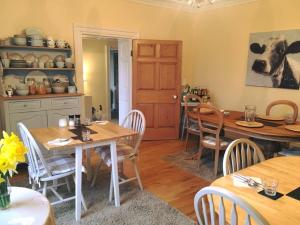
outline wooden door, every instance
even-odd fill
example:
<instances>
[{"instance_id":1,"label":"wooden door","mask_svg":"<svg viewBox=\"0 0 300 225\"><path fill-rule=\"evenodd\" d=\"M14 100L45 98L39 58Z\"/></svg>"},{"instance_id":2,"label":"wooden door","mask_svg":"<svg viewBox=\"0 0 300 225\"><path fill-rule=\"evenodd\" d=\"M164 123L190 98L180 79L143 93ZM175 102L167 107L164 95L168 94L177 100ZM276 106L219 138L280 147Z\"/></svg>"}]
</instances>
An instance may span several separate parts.
<instances>
[{"instance_id":1,"label":"wooden door","mask_svg":"<svg viewBox=\"0 0 300 225\"><path fill-rule=\"evenodd\" d=\"M144 137L144 140L151 140L174 139L178 138L179 132L180 102L181 76L181 65L182 45L182 41L168 41L146 40L133 40L133 75L132 98L133 108L139 109L144 113L146 120L146 129Z\"/></svg>"}]
</instances>

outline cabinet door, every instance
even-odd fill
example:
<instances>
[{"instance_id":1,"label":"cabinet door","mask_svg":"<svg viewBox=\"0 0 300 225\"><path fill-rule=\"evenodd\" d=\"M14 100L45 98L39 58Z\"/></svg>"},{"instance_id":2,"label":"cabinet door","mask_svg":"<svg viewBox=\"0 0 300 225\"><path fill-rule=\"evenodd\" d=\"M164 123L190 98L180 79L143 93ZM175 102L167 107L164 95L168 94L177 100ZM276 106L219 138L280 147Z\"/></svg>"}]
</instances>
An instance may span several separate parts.
<instances>
[{"instance_id":1,"label":"cabinet door","mask_svg":"<svg viewBox=\"0 0 300 225\"><path fill-rule=\"evenodd\" d=\"M54 110L50 110L47 112L48 116L47 114L48 123L48 127L58 127L59 121L59 119L65 118L68 119L68 116L71 115L80 114L80 109L78 108L74 108L72 109L66 109Z\"/></svg>"},{"instance_id":2,"label":"cabinet door","mask_svg":"<svg viewBox=\"0 0 300 225\"><path fill-rule=\"evenodd\" d=\"M16 133L17 133L17 123L20 122L24 123L27 128L38 128L47 127L47 119L46 112L44 111L41 111L37 112L31 112L15 113L11 113L9 118L10 124L10 131Z\"/></svg>"}]
</instances>

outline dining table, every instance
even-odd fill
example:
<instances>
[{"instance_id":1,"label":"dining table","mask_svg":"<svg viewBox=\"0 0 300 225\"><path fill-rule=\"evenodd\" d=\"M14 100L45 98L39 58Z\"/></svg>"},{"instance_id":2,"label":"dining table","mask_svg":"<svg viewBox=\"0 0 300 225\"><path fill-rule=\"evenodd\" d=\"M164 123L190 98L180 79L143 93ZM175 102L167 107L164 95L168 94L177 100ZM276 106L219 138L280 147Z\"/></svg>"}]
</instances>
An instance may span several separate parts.
<instances>
[{"instance_id":1,"label":"dining table","mask_svg":"<svg viewBox=\"0 0 300 225\"><path fill-rule=\"evenodd\" d=\"M82 127L71 129L67 127L63 128L56 127L40 128L34 128L29 130L37 142L43 146L47 151L56 152L64 153L62 152L71 148L75 149L75 167L76 165L75 174L75 217L76 221L79 221L81 217L81 209L82 173L82 152L90 150L90 149L102 146L110 146L112 165L112 176L114 192L114 199L116 208L120 206L119 187L118 167L117 158L116 142L120 139L131 136L138 135L138 133L130 129L122 127L114 123L106 121L95 123L84 127L90 131L90 141L83 141L81 131ZM54 145L49 143L57 138L70 140L66 145Z\"/></svg>"},{"instance_id":2,"label":"dining table","mask_svg":"<svg viewBox=\"0 0 300 225\"><path fill-rule=\"evenodd\" d=\"M270 224L274 225L293 224L293 225L300 224L300 215L299 211L300 207L300 190L298 196L299 200L288 195L288 193L300 187L300 156L286 157L276 157L251 166L223 177L219 178L212 182L211 186L215 186L224 188L246 201L260 213ZM255 179L276 179L278 182L278 192L284 195L276 200L274 200L258 193L257 188L246 185L244 186L237 185L234 181L234 174L239 174L243 176L252 177ZM225 208L230 209L232 204L224 200ZM228 210L227 218L230 218L230 210ZM243 212L239 208L238 214ZM217 212L219 207L215 206Z\"/></svg>"},{"instance_id":3,"label":"dining table","mask_svg":"<svg viewBox=\"0 0 300 225\"><path fill-rule=\"evenodd\" d=\"M241 126L236 124L237 121L244 121L244 112L229 110L225 110L223 128L224 132L224 136L229 136L233 135L236 137L254 138L262 140L272 141L279 142L300 142L300 132L288 130L284 121L272 121L258 118L254 119L264 125L261 127L247 127ZM217 119L216 115L209 113L205 113L201 115L202 120L206 122L206 124L213 126ZM198 119L198 112L191 112L189 116L196 120ZM295 124L300 124L298 120Z\"/></svg>"}]
</instances>

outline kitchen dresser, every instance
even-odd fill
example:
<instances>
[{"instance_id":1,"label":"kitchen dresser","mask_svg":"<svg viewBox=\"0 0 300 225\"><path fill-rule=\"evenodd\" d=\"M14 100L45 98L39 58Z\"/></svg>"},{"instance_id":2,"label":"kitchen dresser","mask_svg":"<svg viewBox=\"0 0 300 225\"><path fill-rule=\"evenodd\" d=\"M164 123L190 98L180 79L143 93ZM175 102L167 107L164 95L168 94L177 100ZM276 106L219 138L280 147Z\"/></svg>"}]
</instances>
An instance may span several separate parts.
<instances>
[{"instance_id":1,"label":"kitchen dresser","mask_svg":"<svg viewBox=\"0 0 300 225\"><path fill-rule=\"evenodd\" d=\"M36 95L22 96L4 97L0 97L0 114L1 126L2 130L9 132L13 132L17 133L17 123L22 122L29 128L56 127L58 126L58 120L62 118L68 118L69 115L80 114L81 99L83 95L79 93L74 94L56 94Z\"/></svg>"}]
</instances>

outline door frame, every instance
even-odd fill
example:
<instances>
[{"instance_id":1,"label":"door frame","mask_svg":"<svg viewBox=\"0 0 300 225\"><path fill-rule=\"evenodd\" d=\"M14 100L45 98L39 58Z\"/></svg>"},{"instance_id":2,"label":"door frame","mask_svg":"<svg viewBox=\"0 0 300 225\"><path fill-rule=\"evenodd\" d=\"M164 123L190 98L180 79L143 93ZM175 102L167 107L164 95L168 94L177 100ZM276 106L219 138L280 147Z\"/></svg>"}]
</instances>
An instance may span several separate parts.
<instances>
[{"instance_id":1,"label":"door frame","mask_svg":"<svg viewBox=\"0 0 300 225\"><path fill-rule=\"evenodd\" d=\"M74 58L76 67L75 68L75 79L79 94L80 93L84 93L83 69L83 51L82 42L83 38L106 38L125 39L129 39L131 40L140 38L138 32L127 31L119 29L115 29L99 27L82 25L74 23L73 26L74 51ZM81 105L81 114L85 116L84 97ZM132 84L132 68L130 68L130 81ZM132 92L132 87L127 91L130 91L130 96ZM132 99L130 99L130 106L132 106Z\"/></svg>"}]
</instances>

